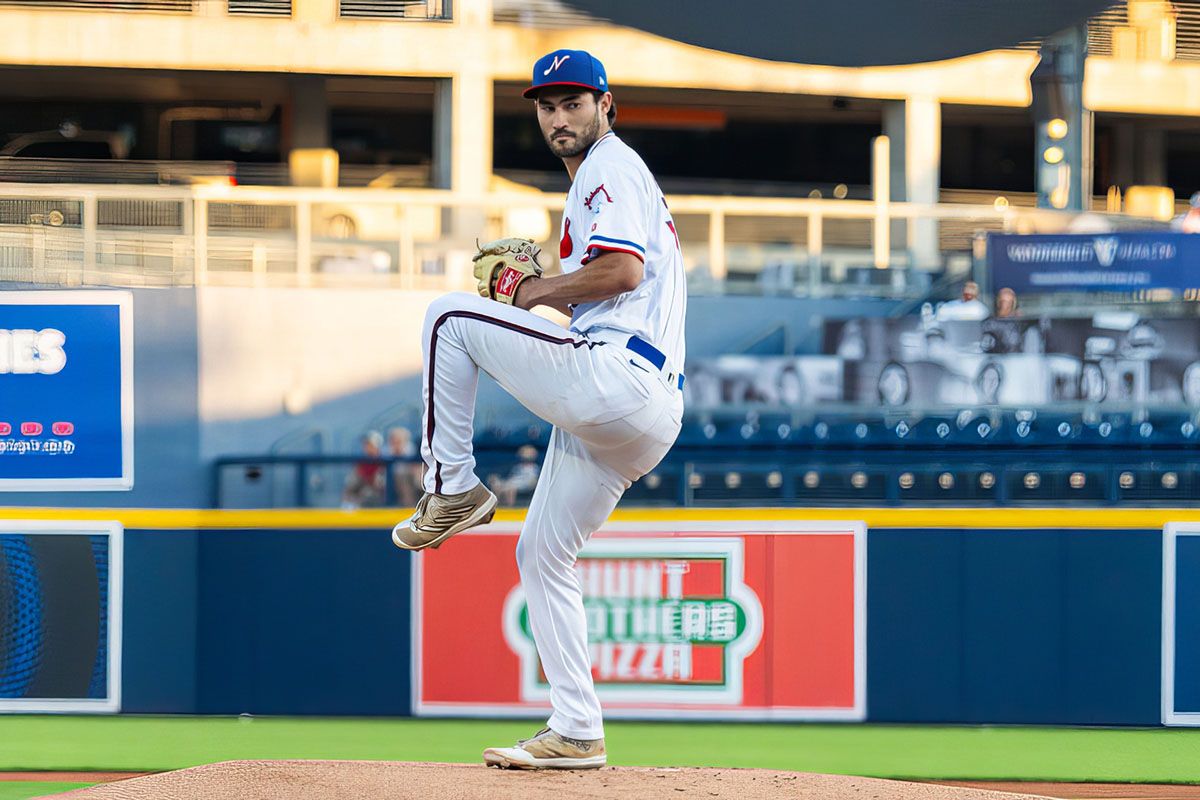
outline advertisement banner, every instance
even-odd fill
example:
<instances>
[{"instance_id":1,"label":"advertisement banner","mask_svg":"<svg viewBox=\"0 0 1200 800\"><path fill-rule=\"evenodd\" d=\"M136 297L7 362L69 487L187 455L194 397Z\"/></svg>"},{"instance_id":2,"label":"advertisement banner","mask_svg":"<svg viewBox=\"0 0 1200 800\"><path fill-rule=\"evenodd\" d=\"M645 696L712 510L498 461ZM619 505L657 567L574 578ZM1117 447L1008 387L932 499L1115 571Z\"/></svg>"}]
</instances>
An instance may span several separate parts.
<instances>
[{"instance_id":1,"label":"advertisement banner","mask_svg":"<svg viewBox=\"0 0 1200 800\"><path fill-rule=\"evenodd\" d=\"M114 712L120 710L123 562L123 528L114 522L40 521L0 521L0 712L38 713L49 712Z\"/></svg>"},{"instance_id":2,"label":"advertisement banner","mask_svg":"<svg viewBox=\"0 0 1200 800\"><path fill-rule=\"evenodd\" d=\"M609 524L583 548L576 567L584 597L594 680L607 716L614 718L708 718L804 720L862 720L865 716L866 535L862 523L745 522L677 523ZM413 559L413 712L426 716L535 716L549 711L549 688L540 665L514 555L519 527L502 527L458 536L436 551L424 550Z\"/></svg>"},{"instance_id":3,"label":"advertisement banner","mask_svg":"<svg viewBox=\"0 0 1200 800\"><path fill-rule=\"evenodd\" d=\"M133 482L133 333L131 293L124 291L72 291L14 292L0 293L0 490L38 490L51 491L132 489Z\"/></svg>"},{"instance_id":4,"label":"advertisement banner","mask_svg":"<svg viewBox=\"0 0 1200 800\"><path fill-rule=\"evenodd\" d=\"M1093 234L988 234L987 250L993 291L1009 287L1017 293L1094 292L1134 293L1158 290L1190 300L1200 299L1200 236L1169 231ZM1166 299L1155 295L1146 299Z\"/></svg>"}]
</instances>

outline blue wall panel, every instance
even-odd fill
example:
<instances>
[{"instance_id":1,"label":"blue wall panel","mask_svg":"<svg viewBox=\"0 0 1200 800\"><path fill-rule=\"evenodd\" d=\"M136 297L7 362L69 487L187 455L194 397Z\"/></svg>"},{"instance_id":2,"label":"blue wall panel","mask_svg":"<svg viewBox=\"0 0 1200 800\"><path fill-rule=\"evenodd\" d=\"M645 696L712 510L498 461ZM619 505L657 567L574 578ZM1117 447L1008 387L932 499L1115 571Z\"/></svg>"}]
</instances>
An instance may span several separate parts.
<instances>
[{"instance_id":1,"label":"blue wall panel","mask_svg":"<svg viewBox=\"0 0 1200 800\"><path fill-rule=\"evenodd\" d=\"M961 638L963 629L962 606L963 582L957 578L961 573L963 537L957 532L906 531L898 536L890 531L868 531L867 650L868 718L881 720L942 721L961 718L963 682Z\"/></svg>"},{"instance_id":2,"label":"blue wall panel","mask_svg":"<svg viewBox=\"0 0 1200 800\"><path fill-rule=\"evenodd\" d=\"M1067 677L1064 696L1064 716L1078 723L1106 724L1117 721L1139 724L1160 723L1161 633L1161 530L1139 531L1081 531L1063 532L1068 569L1063 581L1067 642L1064 670Z\"/></svg>"},{"instance_id":3,"label":"blue wall panel","mask_svg":"<svg viewBox=\"0 0 1200 800\"><path fill-rule=\"evenodd\" d=\"M1184 713L1200 713L1200 535L1180 535L1177 540L1176 551L1175 648L1175 690L1174 711Z\"/></svg>"},{"instance_id":4,"label":"blue wall panel","mask_svg":"<svg viewBox=\"0 0 1200 800\"><path fill-rule=\"evenodd\" d=\"M1159 720L1160 538L1157 531L929 531L876 529L868 535L868 715L874 721L1154 724Z\"/></svg>"},{"instance_id":5,"label":"blue wall panel","mask_svg":"<svg viewBox=\"0 0 1200 800\"><path fill-rule=\"evenodd\" d=\"M197 712L206 713L402 715L410 713L410 649L409 645L410 557L393 546L388 531L208 531L201 536L197 677Z\"/></svg>"},{"instance_id":6,"label":"blue wall panel","mask_svg":"<svg viewBox=\"0 0 1200 800\"><path fill-rule=\"evenodd\" d=\"M122 711L143 713L190 713L195 710L196 684L197 557L199 534L192 532L126 530L124 537L123 645L122 656Z\"/></svg>"}]
</instances>

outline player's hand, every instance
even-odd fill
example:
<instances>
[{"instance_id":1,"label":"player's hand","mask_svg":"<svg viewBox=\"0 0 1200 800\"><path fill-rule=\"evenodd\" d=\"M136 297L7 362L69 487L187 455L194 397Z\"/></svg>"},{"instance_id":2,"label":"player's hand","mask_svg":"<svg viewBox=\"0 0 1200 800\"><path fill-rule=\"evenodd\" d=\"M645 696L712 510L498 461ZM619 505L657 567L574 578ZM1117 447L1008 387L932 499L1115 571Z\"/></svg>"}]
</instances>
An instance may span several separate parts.
<instances>
[{"instance_id":1,"label":"player's hand","mask_svg":"<svg viewBox=\"0 0 1200 800\"><path fill-rule=\"evenodd\" d=\"M475 278L480 295L513 306L519 288L526 279L541 277L543 269L536 259L541 250L532 240L521 238L505 238L478 246L478 253L473 257Z\"/></svg>"}]
</instances>

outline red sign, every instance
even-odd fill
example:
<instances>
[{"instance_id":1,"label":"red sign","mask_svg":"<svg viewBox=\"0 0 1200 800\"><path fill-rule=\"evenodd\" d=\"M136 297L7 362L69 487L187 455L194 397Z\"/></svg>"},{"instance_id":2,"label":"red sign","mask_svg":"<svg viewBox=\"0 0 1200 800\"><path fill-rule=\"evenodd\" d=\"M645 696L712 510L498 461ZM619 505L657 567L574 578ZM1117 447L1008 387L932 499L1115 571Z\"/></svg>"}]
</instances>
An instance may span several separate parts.
<instances>
[{"instance_id":1,"label":"red sign","mask_svg":"<svg viewBox=\"0 0 1200 800\"><path fill-rule=\"evenodd\" d=\"M36 436L41 435L43 428L43 424L36 422L22 422L20 428L22 435L29 436Z\"/></svg>"},{"instance_id":2,"label":"red sign","mask_svg":"<svg viewBox=\"0 0 1200 800\"><path fill-rule=\"evenodd\" d=\"M750 522L672 523L610 524L586 545L576 566L584 596L594 679L607 716L633 718L724 717L743 719L864 719L865 713L865 530L861 523ZM549 708L549 688L537 657L514 555L519 529L512 526L492 526L456 537L435 551L423 551L414 558L414 710L421 716L535 714Z\"/></svg>"},{"instance_id":3,"label":"red sign","mask_svg":"<svg viewBox=\"0 0 1200 800\"><path fill-rule=\"evenodd\" d=\"M5 422L0 422L0 436L5 436L10 435L12 431L12 427L11 423Z\"/></svg>"},{"instance_id":4,"label":"red sign","mask_svg":"<svg viewBox=\"0 0 1200 800\"><path fill-rule=\"evenodd\" d=\"M73 423L69 422L54 422L52 425L52 431L55 436L65 436L73 434L74 428Z\"/></svg>"}]
</instances>

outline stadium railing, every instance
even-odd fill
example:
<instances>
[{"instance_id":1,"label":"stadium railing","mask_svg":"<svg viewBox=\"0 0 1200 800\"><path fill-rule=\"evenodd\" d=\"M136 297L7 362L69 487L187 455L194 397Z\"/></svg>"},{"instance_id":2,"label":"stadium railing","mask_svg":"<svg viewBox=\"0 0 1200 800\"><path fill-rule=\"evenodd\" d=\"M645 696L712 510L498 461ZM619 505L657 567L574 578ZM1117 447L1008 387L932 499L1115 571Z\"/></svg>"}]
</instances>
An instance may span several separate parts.
<instances>
[{"instance_id":1,"label":"stadium railing","mask_svg":"<svg viewBox=\"0 0 1200 800\"><path fill-rule=\"evenodd\" d=\"M195 285L296 286L362 286L436 290L471 289L470 257L476 240L523 233L542 242L546 265L554 269L563 196L529 189L474 195L432 189L312 188L218 185L167 186L0 183L0 280L48 285L182 286ZM693 292L743 291L827 297L832 296L922 298L939 272L966 273L973 267L975 236L986 231L1062 230L1073 217L1063 212L997 205L880 203L866 200L716 196L669 196ZM903 234L917 222L937 223L939 236L936 263L919 265ZM1113 225L1132 223L1112 216Z\"/></svg>"}]
</instances>

